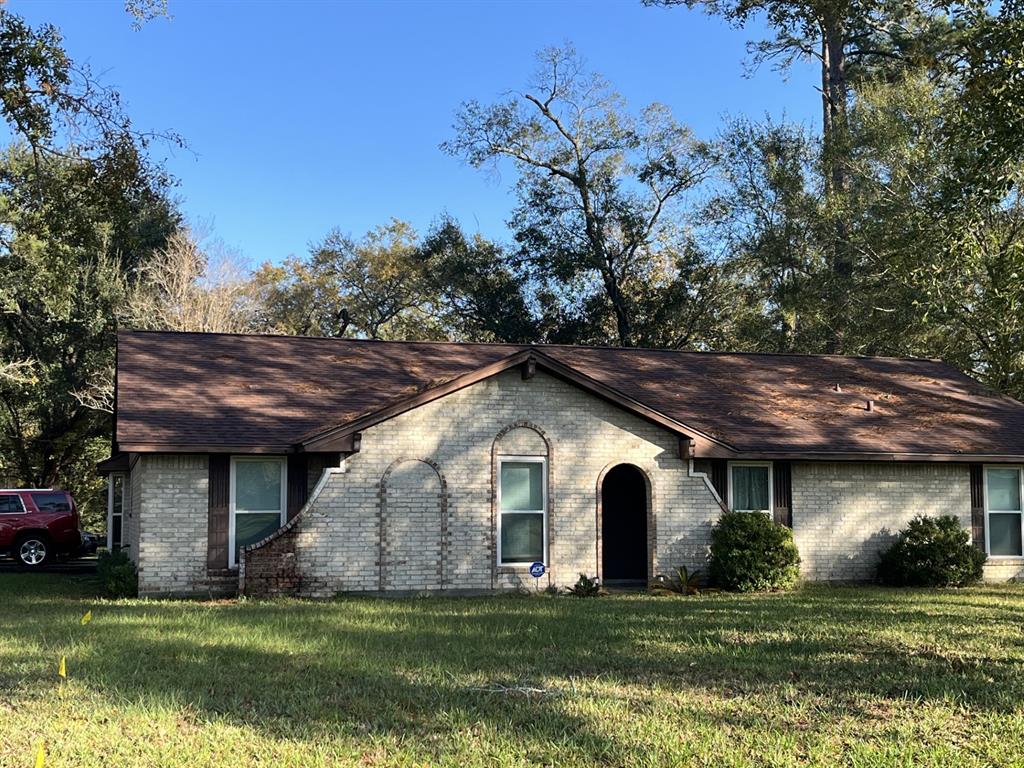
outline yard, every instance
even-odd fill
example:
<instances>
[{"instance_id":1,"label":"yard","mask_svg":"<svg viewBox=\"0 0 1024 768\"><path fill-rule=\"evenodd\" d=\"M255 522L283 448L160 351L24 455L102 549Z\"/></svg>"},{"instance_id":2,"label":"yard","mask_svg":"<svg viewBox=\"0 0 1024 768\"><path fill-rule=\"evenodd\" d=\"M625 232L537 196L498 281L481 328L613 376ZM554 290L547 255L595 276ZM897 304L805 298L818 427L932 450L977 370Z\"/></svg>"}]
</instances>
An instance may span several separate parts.
<instances>
[{"instance_id":1,"label":"yard","mask_svg":"<svg viewBox=\"0 0 1024 768\"><path fill-rule=\"evenodd\" d=\"M326 603L270 602L102 601L89 580L61 575L0 574L0 766L32 766L39 741L45 741L47 766L103 766L552 765L662 766L803 765L1013 765L1024 759L1024 588L987 586L963 591L897 591L868 588L807 588L789 595L677 597L619 596L596 599L517 597L400 600L344 599ZM66 683L57 674L61 655L67 658Z\"/></svg>"}]
</instances>

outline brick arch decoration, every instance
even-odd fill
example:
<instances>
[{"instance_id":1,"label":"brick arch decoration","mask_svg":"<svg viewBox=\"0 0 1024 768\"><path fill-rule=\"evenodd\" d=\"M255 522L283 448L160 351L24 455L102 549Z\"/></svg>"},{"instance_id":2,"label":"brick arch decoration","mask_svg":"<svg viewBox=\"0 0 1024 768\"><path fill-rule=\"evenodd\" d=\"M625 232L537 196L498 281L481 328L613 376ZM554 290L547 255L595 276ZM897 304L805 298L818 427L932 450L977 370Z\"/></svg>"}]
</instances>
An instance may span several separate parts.
<instances>
[{"instance_id":1,"label":"brick arch decoration","mask_svg":"<svg viewBox=\"0 0 1024 768\"><path fill-rule=\"evenodd\" d=\"M547 460L548 518L548 540L547 544L549 555L553 551L555 539L555 522L553 513L555 494L553 480L553 465L554 455L551 442L544 430L535 423L525 420L519 420L510 423L501 429L493 438L491 452L491 472L490 495L491 521L490 536L491 590L495 589L499 570L497 559L497 526L499 510L497 509L498 467L499 445L505 436L518 429L526 429L535 432L543 441ZM553 583L554 567L548 562L546 576L549 585Z\"/></svg>"},{"instance_id":2,"label":"brick arch decoration","mask_svg":"<svg viewBox=\"0 0 1024 768\"><path fill-rule=\"evenodd\" d=\"M644 480L647 493L647 556L648 582L654 578L654 565L657 553L656 506L656 497L654 485L651 479L652 471L650 467L643 467L632 461L613 461L606 465L599 473L596 481L595 522L596 548L596 571L599 577L603 582L603 552L602 529L603 510L602 493L604 480L609 471L617 467L625 465L630 466L639 471Z\"/></svg>"},{"instance_id":3,"label":"brick arch decoration","mask_svg":"<svg viewBox=\"0 0 1024 768\"><path fill-rule=\"evenodd\" d=\"M314 506L332 475L345 473L342 467L327 467L298 513L264 539L242 548L239 561L238 584L238 594L257 597L283 595L298 595L304 586L315 586L302 577L298 568L295 538L308 510Z\"/></svg>"},{"instance_id":4,"label":"brick arch decoration","mask_svg":"<svg viewBox=\"0 0 1024 768\"><path fill-rule=\"evenodd\" d=\"M449 536L449 497L447 480L439 464L431 458L404 456L393 460L384 471L380 480L378 494L379 499L377 523L379 540L378 549L378 589L384 592L388 587L385 576L385 568L387 561L388 540L387 535L388 491L390 478L396 469L403 464L411 462L419 462L431 468L438 478L440 490L438 496L440 511L440 552L437 564L438 582L442 591L449 586L448 564Z\"/></svg>"}]
</instances>

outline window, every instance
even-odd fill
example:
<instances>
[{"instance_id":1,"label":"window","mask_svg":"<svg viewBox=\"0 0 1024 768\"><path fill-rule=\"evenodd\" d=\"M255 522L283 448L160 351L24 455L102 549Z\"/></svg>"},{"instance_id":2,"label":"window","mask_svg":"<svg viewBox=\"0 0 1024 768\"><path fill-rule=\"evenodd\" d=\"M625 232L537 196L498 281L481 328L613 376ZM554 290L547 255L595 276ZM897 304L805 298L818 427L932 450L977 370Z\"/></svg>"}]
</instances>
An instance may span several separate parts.
<instances>
[{"instance_id":1,"label":"window","mask_svg":"<svg viewBox=\"0 0 1024 768\"><path fill-rule=\"evenodd\" d=\"M123 546L124 529L123 522L126 482L124 473L111 473L108 478L108 523L107 546L109 550L113 551Z\"/></svg>"},{"instance_id":2,"label":"window","mask_svg":"<svg viewBox=\"0 0 1024 768\"><path fill-rule=\"evenodd\" d=\"M1002 556L1022 557L1022 502L1021 469L1016 467L987 467L985 489L986 517L986 540L989 555L997 557Z\"/></svg>"},{"instance_id":3,"label":"window","mask_svg":"<svg viewBox=\"0 0 1024 768\"><path fill-rule=\"evenodd\" d=\"M261 541L282 526L286 520L286 460L276 457L233 457L231 463L230 485L229 556L229 567L236 567L241 547Z\"/></svg>"},{"instance_id":4,"label":"window","mask_svg":"<svg viewBox=\"0 0 1024 768\"><path fill-rule=\"evenodd\" d=\"M546 562L547 496L546 459L533 457L510 457L499 459L499 479L498 498L499 508L498 563L504 565Z\"/></svg>"},{"instance_id":5,"label":"window","mask_svg":"<svg viewBox=\"0 0 1024 768\"><path fill-rule=\"evenodd\" d=\"M31 497L39 511L45 513L70 513L71 509L71 505L69 497L64 492L32 492Z\"/></svg>"},{"instance_id":6,"label":"window","mask_svg":"<svg viewBox=\"0 0 1024 768\"><path fill-rule=\"evenodd\" d=\"M772 464L768 462L750 463L730 463L728 485L729 508L736 511L772 513Z\"/></svg>"},{"instance_id":7,"label":"window","mask_svg":"<svg viewBox=\"0 0 1024 768\"><path fill-rule=\"evenodd\" d=\"M0 514L20 514L25 511L20 498L14 494L0 495Z\"/></svg>"}]
</instances>

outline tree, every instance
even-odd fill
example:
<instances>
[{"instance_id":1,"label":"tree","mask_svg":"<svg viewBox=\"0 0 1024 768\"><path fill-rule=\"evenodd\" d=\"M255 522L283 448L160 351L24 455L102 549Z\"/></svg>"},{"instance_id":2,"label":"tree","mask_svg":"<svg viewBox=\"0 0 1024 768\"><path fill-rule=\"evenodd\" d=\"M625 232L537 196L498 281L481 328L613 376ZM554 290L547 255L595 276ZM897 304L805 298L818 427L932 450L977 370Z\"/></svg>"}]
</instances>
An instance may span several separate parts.
<instances>
[{"instance_id":1,"label":"tree","mask_svg":"<svg viewBox=\"0 0 1024 768\"><path fill-rule=\"evenodd\" d=\"M675 259L681 248L670 240L677 232L666 221L678 210L684 195L703 181L711 165L705 146L675 121L665 107L651 104L637 118L626 111L623 101L599 76L587 73L572 48L546 50L539 55L540 70L531 90L486 107L475 101L465 102L457 116L453 136L441 148L479 168L505 158L512 161L521 176L517 185L519 204L510 223L520 248L520 256L549 297L573 308L569 314L599 312L610 317L612 327L603 331L605 338L626 346L646 341L652 329L642 327L641 316L658 314L638 305L641 300L664 302L681 295L675 284L682 274Z\"/></svg>"},{"instance_id":2,"label":"tree","mask_svg":"<svg viewBox=\"0 0 1024 768\"><path fill-rule=\"evenodd\" d=\"M110 420L102 393L111 376L117 312L124 306L129 284L152 252L161 247L180 222L166 173L147 159L144 148L154 137L176 140L172 135L137 131L121 108L117 93L100 85L86 69L75 65L63 49L60 33L51 24L33 28L12 12L0 8L0 113L15 141L0 157L0 372L0 468L10 481L28 485L62 485L74 493L85 516L98 515L100 502L94 464L109 448Z\"/></svg>"},{"instance_id":3,"label":"tree","mask_svg":"<svg viewBox=\"0 0 1024 768\"><path fill-rule=\"evenodd\" d=\"M454 220L444 217L428 234L416 252L425 281L434 297L432 302L436 309L438 322L451 340L476 341L532 342L539 340L540 330L525 290L527 281L501 247L479 234L468 237Z\"/></svg>"},{"instance_id":4,"label":"tree","mask_svg":"<svg viewBox=\"0 0 1024 768\"><path fill-rule=\"evenodd\" d=\"M211 254L188 229L182 228L170 235L165 245L157 250L138 271L135 282L130 288L125 309L121 313L124 323L132 327L165 330L229 333L251 330L255 322L255 313L248 274L238 255L222 249Z\"/></svg>"},{"instance_id":5,"label":"tree","mask_svg":"<svg viewBox=\"0 0 1024 768\"><path fill-rule=\"evenodd\" d=\"M535 339L538 331L520 275L516 274L501 248L481 236L467 237L454 219L442 218L421 242L410 224L395 219L356 240L335 230L322 241L312 246L308 259L290 258L281 265L264 264L252 277L257 304L256 325L273 331L301 335L344 336L389 339L440 339L470 341L527 341Z\"/></svg>"},{"instance_id":6,"label":"tree","mask_svg":"<svg viewBox=\"0 0 1024 768\"><path fill-rule=\"evenodd\" d=\"M703 211L704 237L728 254L729 269L742 295L736 330L736 344L745 349L782 352L815 350L824 347L830 334L831 314L818 285L826 270L822 233L828 228L821 200L821 182L817 172L821 147L805 129L793 125L737 119L728 124L716 143L718 185Z\"/></svg>"},{"instance_id":7,"label":"tree","mask_svg":"<svg viewBox=\"0 0 1024 768\"><path fill-rule=\"evenodd\" d=\"M280 268L266 263L256 274L255 281L263 309L265 325L277 331L302 335L353 336L376 339L437 338L443 335L433 315L428 287L418 255L416 233L408 223L393 219L389 224L372 230L358 241L335 229L322 242L312 245L309 260L289 259Z\"/></svg>"},{"instance_id":8,"label":"tree","mask_svg":"<svg viewBox=\"0 0 1024 768\"><path fill-rule=\"evenodd\" d=\"M170 132L139 131L122 109L118 93L98 82L87 67L74 63L64 50L62 36L55 26L46 23L35 29L13 12L0 8L0 114L14 135L30 148L37 173L41 172L48 161L71 155L80 162L102 163L113 147L120 145L144 147L154 138L183 145L181 138ZM158 14L160 3L153 0L128 0L129 11L140 21Z\"/></svg>"},{"instance_id":9,"label":"tree","mask_svg":"<svg viewBox=\"0 0 1024 768\"><path fill-rule=\"evenodd\" d=\"M774 60L783 70L799 59L815 61L820 66L822 114L822 145L820 163L825 210L831 222L832 236L824 253L826 270L818 279L826 303L833 308L829 336L822 350L837 353L851 350L850 331L859 261L855 246L851 245L850 164L849 108L852 87L859 83L899 76L907 68L948 69L954 57L951 41L957 34L936 4L890 0L643 0L648 5L699 7L743 28L755 17L763 17L776 36L749 44L756 64Z\"/></svg>"},{"instance_id":10,"label":"tree","mask_svg":"<svg viewBox=\"0 0 1024 768\"><path fill-rule=\"evenodd\" d=\"M947 179L946 197L954 203L962 203L979 193L996 202L1021 183L1017 170L1024 162L1024 55L1024 3L1019 0L1003 0L994 15L988 3L974 2L957 8L957 16L964 31L962 53L958 58L954 82L958 92L954 114L948 122L945 142L956 155L955 167Z\"/></svg>"}]
</instances>

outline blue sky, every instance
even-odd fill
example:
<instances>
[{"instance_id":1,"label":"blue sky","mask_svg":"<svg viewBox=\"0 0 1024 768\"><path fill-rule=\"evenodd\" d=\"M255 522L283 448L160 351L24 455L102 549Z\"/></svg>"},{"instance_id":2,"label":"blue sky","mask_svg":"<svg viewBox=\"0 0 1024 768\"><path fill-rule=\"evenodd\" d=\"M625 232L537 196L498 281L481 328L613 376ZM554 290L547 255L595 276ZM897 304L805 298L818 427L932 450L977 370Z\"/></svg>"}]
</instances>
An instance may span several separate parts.
<instances>
[{"instance_id":1,"label":"blue sky","mask_svg":"<svg viewBox=\"0 0 1024 768\"><path fill-rule=\"evenodd\" d=\"M604 74L636 110L654 100L666 104L702 137L713 137L725 115L783 116L814 126L820 113L814 66L800 65L785 78L767 67L745 78L745 41L760 31L730 29L722 20L684 9L644 8L638 0L614 2L253 2L170 2L172 20L157 19L135 32L121 2L33 2L10 0L8 7L34 23L50 21L62 29L70 55L102 74L102 81L117 88L138 128L173 129L188 141L190 153L154 148L179 180L183 208L190 218L211 224L217 237L255 263L301 253L335 226L356 236L394 216L424 229L444 210L459 219L467 229L500 239L508 236L504 223L513 204L510 167L496 180L440 152L437 144L449 137L454 112L464 99L495 100L506 89L524 87L533 70L536 50L571 41L591 68Z\"/></svg>"}]
</instances>

